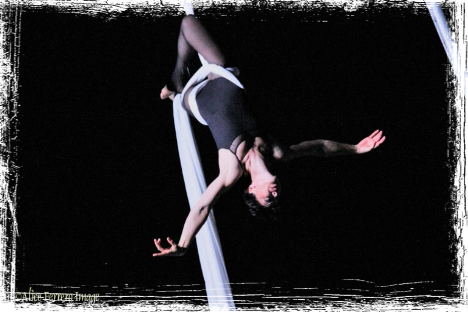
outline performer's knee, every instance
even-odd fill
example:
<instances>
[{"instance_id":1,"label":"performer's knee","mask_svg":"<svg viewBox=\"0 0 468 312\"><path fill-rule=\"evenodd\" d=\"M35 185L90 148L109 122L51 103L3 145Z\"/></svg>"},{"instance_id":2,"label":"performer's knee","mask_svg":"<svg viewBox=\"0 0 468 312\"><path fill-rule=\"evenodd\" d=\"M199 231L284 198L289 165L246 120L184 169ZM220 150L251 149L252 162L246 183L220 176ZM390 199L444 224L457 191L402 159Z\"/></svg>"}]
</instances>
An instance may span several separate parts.
<instances>
[{"instance_id":1,"label":"performer's knee","mask_svg":"<svg viewBox=\"0 0 468 312\"><path fill-rule=\"evenodd\" d=\"M181 25L182 29L192 29L196 24L200 23L196 18L194 15L186 15L182 20Z\"/></svg>"}]
</instances>

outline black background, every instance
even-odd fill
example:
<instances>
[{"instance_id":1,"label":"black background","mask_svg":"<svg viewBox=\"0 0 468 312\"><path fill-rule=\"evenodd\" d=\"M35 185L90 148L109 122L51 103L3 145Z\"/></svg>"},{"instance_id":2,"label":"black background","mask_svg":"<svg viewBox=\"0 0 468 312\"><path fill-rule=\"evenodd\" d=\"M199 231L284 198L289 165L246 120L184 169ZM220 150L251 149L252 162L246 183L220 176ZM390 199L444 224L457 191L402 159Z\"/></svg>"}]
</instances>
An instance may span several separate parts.
<instances>
[{"instance_id":1,"label":"black background","mask_svg":"<svg viewBox=\"0 0 468 312\"><path fill-rule=\"evenodd\" d=\"M453 284L450 215L449 125L446 78L447 59L429 14L391 8L347 13L341 10L260 10L246 8L237 12L222 10L196 12L234 59L260 122L272 135L285 144L321 138L354 144L377 129L382 129L388 140L378 149L366 155L334 158L306 158L295 161L282 176L283 196L282 213L278 222L261 222L251 217L241 200L242 185L237 185L218 202L215 212L230 282L274 282L321 283L344 278L360 278L381 284L430 280ZM128 11L114 16L67 13L44 8L23 11L21 27L19 138L18 163L21 167L18 188L19 253L18 280L20 289L31 283L80 284L142 284L199 283L203 281L195 244L184 257L153 259L153 238L170 236L177 240L189 209L179 163L170 102L159 100L159 93L175 63L177 37L182 16L150 16ZM217 151L208 129L196 123L195 129L208 182L217 175Z\"/></svg>"}]
</instances>

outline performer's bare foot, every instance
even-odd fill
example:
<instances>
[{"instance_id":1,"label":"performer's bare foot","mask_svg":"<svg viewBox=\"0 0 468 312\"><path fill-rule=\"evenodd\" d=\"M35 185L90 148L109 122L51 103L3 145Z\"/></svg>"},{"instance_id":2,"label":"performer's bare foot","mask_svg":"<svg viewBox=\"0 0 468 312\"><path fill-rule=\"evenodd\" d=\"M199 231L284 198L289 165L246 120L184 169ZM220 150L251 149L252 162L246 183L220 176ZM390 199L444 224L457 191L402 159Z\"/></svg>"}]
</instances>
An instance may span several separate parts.
<instances>
[{"instance_id":1,"label":"performer's bare foot","mask_svg":"<svg viewBox=\"0 0 468 312\"><path fill-rule=\"evenodd\" d=\"M164 86L164 87L161 91L160 96L162 100L169 98L171 100L173 100L175 95L175 93L174 91L170 91L167 87L168 86Z\"/></svg>"}]
</instances>

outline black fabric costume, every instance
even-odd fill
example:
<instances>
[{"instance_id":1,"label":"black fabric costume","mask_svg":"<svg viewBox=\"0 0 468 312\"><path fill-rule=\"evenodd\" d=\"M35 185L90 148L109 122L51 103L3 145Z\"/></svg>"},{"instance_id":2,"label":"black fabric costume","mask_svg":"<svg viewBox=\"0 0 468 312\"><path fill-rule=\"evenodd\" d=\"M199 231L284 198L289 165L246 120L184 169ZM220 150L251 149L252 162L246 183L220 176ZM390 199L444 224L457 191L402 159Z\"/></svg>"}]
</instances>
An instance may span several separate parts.
<instances>
[{"instance_id":1,"label":"black fabric costume","mask_svg":"<svg viewBox=\"0 0 468 312\"><path fill-rule=\"evenodd\" d=\"M255 133L257 129L257 125L248 107L245 91L223 77L220 77L209 81L199 92L196 98L198 107L200 113L207 123L215 140L218 149L226 149L235 154L238 146L242 141L247 141L249 146L252 145Z\"/></svg>"},{"instance_id":2,"label":"black fabric costume","mask_svg":"<svg viewBox=\"0 0 468 312\"><path fill-rule=\"evenodd\" d=\"M198 110L207 123L215 140L218 149L226 149L232 152L237 158L236 151L241 142L246 141L248 147L252 147L255 136L256 123L248 108L245 91L226 79L222 77L208 81L196 96ZM177 49L177 62L167 87L174 92L181 93L190 76L188 68L197 52L210 64L215 64L227 68L228 61L209 33L194 17L183 20L179 34ZM188 104L184 102L184 107L191 113Z\"/></svg>"}]
</instances>

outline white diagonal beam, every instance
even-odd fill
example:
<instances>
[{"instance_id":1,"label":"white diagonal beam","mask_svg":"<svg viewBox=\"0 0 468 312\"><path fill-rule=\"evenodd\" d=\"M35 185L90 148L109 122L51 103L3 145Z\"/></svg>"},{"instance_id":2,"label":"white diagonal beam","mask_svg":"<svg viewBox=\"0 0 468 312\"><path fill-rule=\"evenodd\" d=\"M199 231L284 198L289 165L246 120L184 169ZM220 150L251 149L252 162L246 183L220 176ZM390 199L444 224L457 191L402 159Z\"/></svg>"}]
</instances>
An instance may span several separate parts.
<instances>
[{"instance_id":1,"label":"white diagonal beam","mask_svg":"<svg viewBox=\"0 0 468 312\"><path fill-rule=\"evenodd\" d=\"M457 78L466 100L468 101L468 71L461 55L454 37L453 36L442 9L438 0L425 0L435 26L451 64Z\"/></svg>"}]
</instances>

